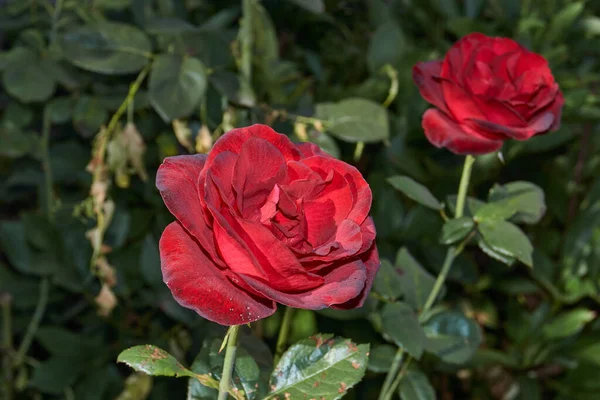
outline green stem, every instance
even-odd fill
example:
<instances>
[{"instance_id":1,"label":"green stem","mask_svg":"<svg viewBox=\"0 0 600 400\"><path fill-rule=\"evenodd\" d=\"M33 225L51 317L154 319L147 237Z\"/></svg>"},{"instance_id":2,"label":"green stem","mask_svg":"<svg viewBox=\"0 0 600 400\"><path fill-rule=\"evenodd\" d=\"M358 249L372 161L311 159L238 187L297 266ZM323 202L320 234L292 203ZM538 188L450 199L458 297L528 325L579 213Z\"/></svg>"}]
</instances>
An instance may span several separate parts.
<instances>
[{"instance_id":1,"label":"green stem","mask_svg":"<svg viewBox=\"0 0 600 400\"><path fill-rule=\"evenodd\" d=\"M285 310L283 320L280 329L276 346L276 352L274 358L274 363L276 366L286 348L290 329L293 316L295 309L290 307L286 307Z\"/></svg>"},{"instance_id":2,"label":"green stem","mask_svg":"<svg viewBox=\"0 0 600 400\"><path fill-rule=\"evenodd\" d=\"M390 387L389 391L387 394L386 398L391 398L408 370L409 367L412 360L412 357L408 357L405 363L403 364L402 368L398 374L396 378Z\"/></svg>"},{"instance_id":3,"label":"green stem","mask_svg":"<svg viewBox=\"0 0 600 400\"><path fill-rule=\"evenodd\" d=\"M423 317L431 310L439 294L450 271L454 260L462 251L467 242L471 239L469 235L459 246L455 246L448 248L442 268L426 301L420 314L419 320L422 322ZM463 216L472 169L475 159L472 155L467 155L465 159L456 202L455 218L459 218ZM412 359L410 355L404 361L402 368L399 373L397 366L389 371L378 400L390 400L402 379ZM393 376L398 373L392 384L386 387L386 382L392 379L388 376ZM401 356L403 350L399 349L395 357Z\"/></svg>"},{"instance_id":4,"label":"green stem","mask_svg":"<svg viewBox=\"0 0 600 400\"><path fill-rule=\"evenodd\" d=\"M384 399L389 390L392 385L394 377L398 374L398 372L402 366L402 362L404 357L404 348L398 348L390 369L387 374L380 392L379 400Z\"/></svg>"},{"instance_id":5,"label":"green stem","mask_svg":"<svg viewBox=\"0 0 600 400\"><path fill-rule=\"evenodd\" d=\"M218 400L226 400L228 396L235 361L235 357L237 350L237 342L240 325L230 326L229 338L226 346L225 359L221 379L219 385L219 389Z\"/></svg>"},{"instance_id":6,"label":"green stem","mask_svg":"<svg viewBox=\"0 0 600 400\"><path fill-rule=\"evenodd\" d=\"M443 264L442 268L427 299L425 304L420 315L422 316L430 310L439 294L450 270L453 262L457 255L458 255L457 248L451 246L447 251Z\"/></svg>"},{"instance_id":7,"label":"green stem","mask_svg":"<svg viewBox=\"0 0 600 400\"><path fill-rule=\"evenodd\" d=\"M53 182L49 148L51 125L51 107L48 105L44 108L43 117L42 138L41 143L42 165L44 173L45 212L51 222L53 219L53 199L52 180Z\"/></svg>"},{"instance_id":8,"label":"green stem","mask_svg":"<svg viewBox=\"0 0 600 400\"><path fill-rule=\"evenodd\" d=\"M467 155L464 164L461 178L459 188L456 204L455 218L459 218L463 216L466 199L466 196L469 184L472 169L475 159L472 155Z\"/></svg>"},{"instance_id":9,"label":"green stem","mask_svg":"<svg viewBox=\"0 0 600 400\"><path fill-rule=\"evenodd\" d=\"M35 335L45 311L48 302L49 282L48 278L43 278L40 284L40 291L38 301L32 318L27 328L27 330L23 340L20 345L14 361L14 366L20 366L23 362Z\"/></svg>"}]
</instances>

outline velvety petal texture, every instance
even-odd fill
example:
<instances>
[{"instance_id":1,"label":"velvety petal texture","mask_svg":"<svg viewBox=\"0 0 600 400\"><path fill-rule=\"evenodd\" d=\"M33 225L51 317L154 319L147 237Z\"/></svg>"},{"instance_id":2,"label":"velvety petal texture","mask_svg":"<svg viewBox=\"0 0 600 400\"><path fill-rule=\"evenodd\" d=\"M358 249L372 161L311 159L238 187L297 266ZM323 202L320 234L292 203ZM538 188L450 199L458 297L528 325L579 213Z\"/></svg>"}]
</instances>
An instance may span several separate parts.
<instances>
[{"instance_id":1,"label":"velvety petal texture","mask_svg":"<svg viewBox=\"0 0 600 400\"><path fill-rule=\"evenodd\" d=\"M541 55L531 52L511 39L490 37L477 33L471 33L460 40L449 50L443 60L421 62L413 67L413 79L423 98L435 107L424 114L422 124L427 138L434 146L447 149L457 154L483 154L500 150L505 140L511 139L523 141L537 135L556 130L560 127L560 121L564 98L552 74L547 62Z\"/></svg>"},{"instance_id":2,"label":"velvety petal texture","mask_svg":"<svg viewBox=\"0 0 600 400\"><path fill-rule=\"evenodd\" d=\"M274 314L277 302L295 308L318 309L329 307L348 309L362 306L379 267L379 259L375 243L375 230L372 219L368 216L372 200L370 188L357 169L328 155L312 143L294 144L286 137L263 125L255 125L245 128L235 129L222 136L215 144L209 155L176 156L166 158L158 171L156 184L168 208L177 219L165 229L160 242L161 266L164 280L175 298L182 306L192 309L205 318L223 325L245 324Z\"/></svg>"}]
</instances>

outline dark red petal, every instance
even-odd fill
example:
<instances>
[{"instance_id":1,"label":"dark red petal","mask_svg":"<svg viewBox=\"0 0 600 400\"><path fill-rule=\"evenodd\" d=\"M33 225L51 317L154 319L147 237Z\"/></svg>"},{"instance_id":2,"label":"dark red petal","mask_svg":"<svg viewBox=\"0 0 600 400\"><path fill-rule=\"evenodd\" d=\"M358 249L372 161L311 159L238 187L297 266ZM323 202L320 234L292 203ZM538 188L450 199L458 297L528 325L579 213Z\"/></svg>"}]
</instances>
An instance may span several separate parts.
<instances>
[{"instance_id":1,"label":"dark red petal","mask_svg":"<svg viewBox=\"0 0 600 400\"><path fill-rule=\"evenodd\" d=\"M374 280L380 266L380 262L377 249L374 243L371 248L360 258L363 260L366 270L366 276L365 285L361 293L354 298L342 303L332 305L331 308L338 309L352 309L360 307L363 305L371 289Z\"/></svg>"},{"instance_id":2,"label":"dark red petal","mask_svg":"<svg viewBox=\"0 0 600 400\"><path fill-rule=\"evenodd\" d=\"M499 37L490 38L491 43L494 53L498 55L502 55L507 53L518 52L528 52L528 50L526 49L517 42L509 38Z\"/></svg>"},{"instance_id":3,"label":"dark red petal","mask_svg":"<svg viewBox=\"0 0 600 400\"><path fill-rule=\"evenodd\" d=\"M555 116L553 124L550 129L552 131L559 130L560 126L562 114L562 109L564 105L564 98L562 92L559 90L553 104L549 107L548 111L552 113Z\"/></svg>"},{"instance_id":4,"label":"dark red petal","mask_svg":"<svg viewBox=\"0 0 600 400\"><path fill-rule=\"evenodd\" d=\"M363 241L362 238L361 227L353 221L348 219L343 221L338 226L332 241L321 246L313 251L318 255L328 255L331 248L336 248L340 254L342 254L346 257L354 255L361 249ZM335 247L330 245L335 244Z\"/></svg>"},{"instance_id":5,"label":"dark red petal","mask_svg":"<svg viewBox=\"0 0 600 400\"><path fill-rule=\"evenodd\" d=\"M434 109L429 109L424 113L422 124L425 134L430 142L435 146L439 148L446 148L456 154L470 154L474 155L490 153L499 150L502 146L502 140L492 140L485 137L475 131L466 132L461 127L438 110Z\"/></svg>"},{"instance_id":6,"label":"dark red petal","mask_svg":"<svg viewBox=\"0 0 600 400\"><path fill-rule=\"evenodd\" d=\"M440 81L441 63L440 59L435 61L421 62L416 64L412 70L412 77L414 82L417 86L422 97L428 102L447 113L448 113L447 107L444 98L442 87Z\"/></svg>"},{"instance_id":7,"label":"dark red petal","mask_svg":"<svg viewBox=\"0 0 600 400\"><path fill-rule=\"evenodd\" d=\"M284 291L302 291L311 289L320 286L324 279L307 271L301 266L296 257L281 241L277 239L269 229L260 224L250 222L239 219L230 219L230 230L225 230L223 226L215 227L215 236L223 258L231 269L244 278L250 276L266 281L269 285Z\"/></svg>"},{"instance_id":8,"label":"dark red petal","mask_svg":"<svg viewBox=\"0 0 600 400\"><path fill-rule=\"evenodd\" d=\"M256 214L259 209L264 203L275 185L285 178L287 168L286 161L280 150L268 141L260 138L249 138L243 145L241 149L234 168L232 184L234 189L237 194L237 205L244 218L250 218L252 214Z\"/></svg>"},{"instance_id":9,"label":"dark red petal","mask_svg":"<svg viewBox=\"0 0 600 400\"><path fill-rule=\"evenodd\" d=\"M287 136L278 133L268 126L259 124L257 124L247 127L234 129L226 133L216 141L208 156L207 163L207 167L210 167L215 157L222 152L226 151L230 151L237 154L241 152L242 147L247 140L251 138L260 138L269 142L277 148L287 160L299 160L301 156L300 152Z\"/></svg>"},{"instance_id":10,"label":"dark red petal","mask_svg":"<svg viewBox=\"0 0 600 400\"><path fill-rule=\"evenodd\" d=\"M202 250L198 244L183 228L178 222L172 222L164 231L160 241L161 267L164 281L171 291L176 301L182 306L193 310L206 319L224 325L237 325L252 322L272 315L276 309L276 304L268 299L253 295L231 281L236 281L243 284L237 276L228 270L220 270Z\"/></svg>"},{"instance_id":11,"label":"dark red petal","mask_svg":"<svg viewBox=\"0 0 600 400\"><path fill-rule=\"evenodd\" d=\"M345 303L361 295L364 288L369 279L367 269L362 260L355 259L344 263L333 266L330 272L324 276L324 283L320 286L312 290L304 291L300 293L286 293L281 291L276 287L272 286L251 278L246 279L247 283L261 293L279 303L292 307L316 310L325 308L335 304L340 304Z\"/></svg>"},{"instance_id":12,"label":"dark red petal","mask_svg":"<svg viewBox=\"0 0 600 400\"><path fill-rule=\"evenodd\" d=\"M333 158L332 156L319 148L316 144L308 142L304 142L296 145L302 154L302 158L306 158L314 156L319 156Z\"/></svg>"},{"instance_id":13,"label":"dark red petal","mask_svg":"<svg viewBox=\"0 0 600 400\"><path fill-rule=\"evenodd\" d=\"M306 221L306 240L314 247L321 245L333 237L336 230L336 222L334 218L336 210L336 206L331 200L317 202L309 201L304 203L304 209Z\"/></svg>"},{"instance_id":14,"label":"dark red petal","mask_svg":"<svg viewBox=\"0 0 600 400\"><path fill-rule=\"evenodd\" d=\"M199 196L207 201L215 202L220 199L231 207L235 205L236 194L233 189L232 183L235 165L238 155L234 153L226 151L221 153L215 157L210 169L204 169L199 180L202 184L198 184L199 192ZM215 189L217 190L208 194L208 189Z\"/></svg>"},{"instance_id":15,"label":"dark red petal","mask_svg":"<svg viewBox=\"0 0 600 400\"><path fill-rule=\"evenodd\" d=\"M550 112L543 112L543 113L534 118L526 127L516 127L506 126L483 120L473 119L465 122L471 129L479 131L486 131L490 133L502 135L507 139L524 140L528 139L535 135L546 132L553 126L556 117Z\"/></svg>"},{"instance_id":16,"label":"dark red petal","mask_svg":"<svg viewBox=\"0 0 600 400\"><path fill-rule=\"evenodd\" d=\"M472 118L487 119L483 109L481 109L473 94L466 91L464 87L454 82L446 80L441 82L445 100L450 111L448 115L452 115L456 121L462 121L468 118Z\"/></svg>"},{"instance_id":17,"label":"dark red petal","mask_svg":"<svg viewBox=\"0 0 600 400\"><path fill-rule=\"evenodd\" d=\"M308 267L311 272L315 272L342 258L347 258L352 255L359 255L365 252L371 248L376 236L375 226L371 217L367 217L360 227L360 247L357 251L350 245L346 244L352 253L340 246L339 248L335 249L324 256L317 255L313 252L301 256L300 259L303 264L312 263L311 267Z\"/></svg>"},{"instance_id":18,"label":"dark red petal","mask_svg":"<svg viewBox=\"0 0 600 400\"><path fill-rule=\"evenodd\" d=\"M198 194L198 181L206 160L206 155L196 154L198 155L185 155L165 158L158 170L156 180L156 186L160 192L166 206L188 232L193 235L210 255L212 259L218 262L219 258L216 253L213 237L206 224L202 202Z\"/></svg>"},{"instance_id":19,"label":"dark red petal","mask_svg":"<svg viewBox=\"0 0 600 400\"><path fill-rule=\"evenodd\" d=\"M442 63L440 74L441 77L460 83L463 83L463 72L467 64L473 55L472 53L483 43L485 43L491 40L491 38L483 34L476 32L474 32L463 37L453 45L446 55Z\"/></svg>"},{"instance_id":20,"label":"dark red petal","mask_svg":"<svg viewBox=\"0 0 600 400\"><path fill-rule=\"evenodd\" d=\"M348 184L352 197L353 202L343 219L349 219L361 225L367 216L368 216L372 201L372 195L370 187L361 174L356 168L348 164L332 158L329 159L321 157L313 157L303 160L303 163L314 169L318 169L326 171L332 170L337 172L342 175ZM332 196L332 200L336 201L342 199ZM341 208L339 203L335 206Z\"/></svg>"}]
</instances>

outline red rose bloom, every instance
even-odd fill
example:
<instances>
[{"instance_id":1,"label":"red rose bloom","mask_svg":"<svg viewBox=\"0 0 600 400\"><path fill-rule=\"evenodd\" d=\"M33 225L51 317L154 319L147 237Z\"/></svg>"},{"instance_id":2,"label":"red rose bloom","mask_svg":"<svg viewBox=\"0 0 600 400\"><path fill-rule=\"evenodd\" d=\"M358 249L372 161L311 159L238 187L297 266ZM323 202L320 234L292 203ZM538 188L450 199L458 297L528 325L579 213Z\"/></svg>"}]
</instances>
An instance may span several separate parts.
<instances>
[{"instance_id":1,"label":"red rose bloom","mask_svg":"<svg viewBox=\"0 0 600 400\"><path fill-rule=\"evenodd\" d=\"M564 98L544 58L540 55L529 51L511 39L503 38L491 38L479 33L472 33L459 40L448 52L443 60L419 63L413 69L413 78L425 100L437 107L425 112L422 123L427 138L435 146L444 147L457 154L483 154L499 150L506 139L526 140L535 135L558 129Z\"/></svg>"},{"instance_id":2,"label":"red rose bloom","mask_svg":"<svg viewBox=\"0 0 600 400\"><path fill-rule=\"evenodd\" d=\"M235 129L221 137L208 155L189 155L166 158L158 171L156 183L166 205L177 220L166 227L160 241L161 266L164 280L176 300L183 306L192 309L205 318L224 325L244 324L272 315L278 303L298 308L319 309L328 307L347 309L362 306L379 266L373 221L368 215L371 203L371 192L367 183L355 168L326 154L310 142L296 145L286 137L263 125L254 125L246 128Z\"/></svg>"}]
</instances>

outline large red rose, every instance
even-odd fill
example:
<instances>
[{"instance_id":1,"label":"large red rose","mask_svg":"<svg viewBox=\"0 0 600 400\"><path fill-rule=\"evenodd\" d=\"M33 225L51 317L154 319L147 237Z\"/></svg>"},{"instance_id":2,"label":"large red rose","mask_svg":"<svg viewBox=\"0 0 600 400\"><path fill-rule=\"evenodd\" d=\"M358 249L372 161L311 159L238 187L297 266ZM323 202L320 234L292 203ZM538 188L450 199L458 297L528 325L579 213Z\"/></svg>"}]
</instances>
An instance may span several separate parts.
<instances>
[{"instance_id":1,"label":"large red rose","mask_svg":"<svg viewBox=\"0 0 600 400\"><path fill-rule=\"evenodd\" d=\"M427 139L437 147L444 147L457 154L483 154L499 150L506 139L526 140L535 135L558 129L564 98L544 58L540 55L529 51L511 39L503 38L491 38L479 33L472 33L459 40L448 52L443 60L418 63L413 69L413 79L418 86L422 96L437 108L426 110L422 123Z\"/></svg>"},{"instance_id":2,"label":"large red rose","mask_svg":"<svg viewBox=\"0 0 600 400\"><path fill-rule=\"evenodd\" d=\"M246 128L235 129L221 137L208 155L189 155L166 158L158 171L156 183L166 205L177 220L166 228L160 240L161 266L164 280L176 300L183 306L192 309L205 318L224 325L244 324L272 315L278 303L297 308L320 309L328 307L347 309L358 307L363 304L379 266L378 254L375 245L375 229L370 216L371 192L367 183L355 168L328 155L311 143L295 145L285 136L264 125L254 125Z\"/></svg>"}]
</instances>

